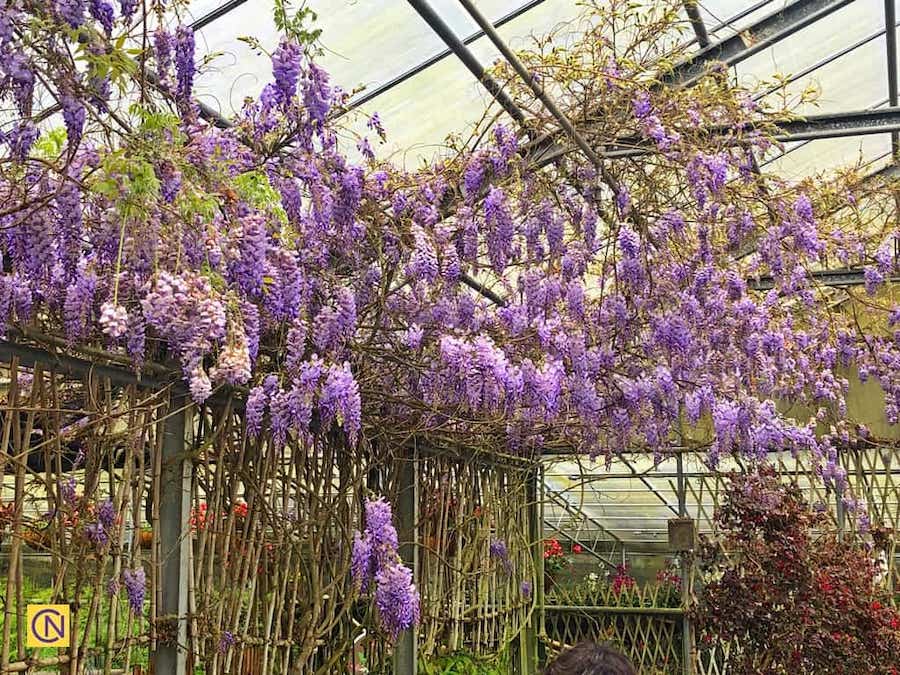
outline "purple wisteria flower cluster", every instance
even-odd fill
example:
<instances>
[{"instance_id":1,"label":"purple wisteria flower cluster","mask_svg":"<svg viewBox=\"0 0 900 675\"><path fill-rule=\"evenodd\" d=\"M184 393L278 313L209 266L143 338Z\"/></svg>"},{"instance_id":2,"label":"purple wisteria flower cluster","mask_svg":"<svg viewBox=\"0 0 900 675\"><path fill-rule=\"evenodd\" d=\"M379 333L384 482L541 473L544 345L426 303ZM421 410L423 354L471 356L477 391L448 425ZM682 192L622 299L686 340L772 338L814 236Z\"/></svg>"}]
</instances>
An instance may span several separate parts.
<instances>
[{"instance_id":1,"label":"purple wisteria flower cluster","mask_svg":"<svg viewBox=\"0 0 900 675\"><path fill-rule=\"evenodd\" d=\"M662 455L685 430L708 449L711 466L730 453L757 460L779 450L813 453L825 481L840 488L846 480L833 456L856 434L846 403L854 370L884 389L887 422L900 420L900 312L886 298L896 267L897 227L888 217L859 217L858 181L789 183L767 174L764 185L748 164L748 150L767 150L765 115L746 92L728 87L647 88L645 74L601 44L583 78L600 78L605 135L635 138L653 154L652 172L615 162L600 170L575 153L540 171L529 165L519 130L495 123L476 146L410 171L372 156L362 166L349 157L333 114L349 100L302 46L285 38L273 47L271 81L227 125L203 118L192 96L200 62L190 28L164 24L156 27L145 56L154 86L109 69L121 29L138 21L134 2L60 0L0 7L0 97L15 114L0 129L0 192L7 207L0 219L0 327L25 326L63 337L71 349L105 349L141 368L151 362L177 363L194 401L205 402L223 386L243 390L247 436L281 445L335 432L353 446L371 430L405 439L413 433L528 456L548 446L573 447L593 457L638 448ZM865 330L816 283L812 271L833 260L863 272L863 292L843 298L869 315ZM58 142L31 117L37 75L60 104L66 137ZM83 64L74 64L63 40L38 40L34 26L56 26L61 33L90 24ZM370 115L367 125L382 136L382 119ZM546 63L540 78L551 82L555 66ZM124 102L147 98L153 105L125 107ZM697 133L708 125L722 134Z\"/></svg>"},{"instance_id":2,"label":"purple wisteria flower cluster","mask_svg":"<svg viewBox=\"0 0 900 675\"><path fill-rule=\"evenodd\" d=\"M132 570L127 569L123 571L123 583L129 604L130 611L135 615L139 615L143 612L143 607L146 591L146 574L143 568L139 567Z\"/></svg>"},{"instance_id":3,"label":"purple wisteria flower cluster","mask_svg":"<svg viewBox=\"0 0 900 675\"><path fill-rule=\"evenodd\" d=\"M362 593L372 592L382 628L395 640L402 631L412 629L418 624L420 616L420 605L419 594L413 582L412 571L402 564L398 551L397 533L392 521L391 506L382 498L367 501L365 512L365 527L362 533L355 533L351 559L351 572L354 582Z\"/></svg>"}]
</instances>

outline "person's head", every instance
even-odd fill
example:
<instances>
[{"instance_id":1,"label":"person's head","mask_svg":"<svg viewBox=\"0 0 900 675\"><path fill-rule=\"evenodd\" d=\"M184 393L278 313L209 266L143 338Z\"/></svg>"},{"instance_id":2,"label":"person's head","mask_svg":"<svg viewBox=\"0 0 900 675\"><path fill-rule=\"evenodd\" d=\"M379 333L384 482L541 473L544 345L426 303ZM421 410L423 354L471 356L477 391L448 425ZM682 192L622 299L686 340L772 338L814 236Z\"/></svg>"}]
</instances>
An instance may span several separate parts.
<instances>
[{"instance_id":1,"label":"person's head","mask_svg":"<svg viewBox=\"0 0 900 675\"><path fill-rule=\"evenodd\" d=\"M621 653L609 647L591 642L582 642L559 655L546 669L544 675L637 675L637 671Z\"/></svg>"}]
</instances>

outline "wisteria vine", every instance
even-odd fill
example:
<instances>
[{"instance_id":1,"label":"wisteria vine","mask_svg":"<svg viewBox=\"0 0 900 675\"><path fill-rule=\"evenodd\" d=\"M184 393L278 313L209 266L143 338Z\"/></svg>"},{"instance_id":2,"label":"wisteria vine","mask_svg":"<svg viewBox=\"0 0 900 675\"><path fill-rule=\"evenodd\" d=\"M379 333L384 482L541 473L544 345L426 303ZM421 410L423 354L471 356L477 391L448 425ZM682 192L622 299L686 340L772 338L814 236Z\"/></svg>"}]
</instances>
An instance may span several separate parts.
<instances>
[{"instance_id":1,"label":"wisteria vine","mask_svg":"<svg viewBox=\"0 0 900 675\"><path fill-rule=\"evenodd\" d=\"M282 444L339 429L353 447L362 439L423 437L481 450L530 455L546 447L565 447L594 456L638 448L662 454L674 443L706 445L712 466L726 453L761 459L774 450L812 451L830 485L845 483L836 452L858 429L845 413L852 372L877 379L886 394L886 420L895 425L900 414L900 309L892 303L890 278L897 272L897 215L883 185L850 175L795 184L755 172L749 154L771 152L769 112L716 72L688 90L656 84L662 47L639 53L608 40L610 26L633 25L633 44L646 44L674 21L671 11L618 2L590 10L583 39L567 46L569 59L542 57L542 44L524 57L541 81L571 92L570 109L590 111L583 133L599 147L612 139L630 139L649 153L639 161L614 160L599 168L569 150L548 167L535 166L529 139L555 133L552 119L537 115L527 132L497 123L475 130L482 142L468 144L418 170L376 160L368 139L358 138L361 162L334 120L349 98L312 59L312 49L287 35L272 53L272 81L240 111L230 129L205 120L191 95L198 70L193 32L163 14L151 35L131 2L59 0L47 3L5 2L0 9L0 94L10 113L2 127L0 325L17 336L64 338L74 352L90 346L135 366L175 362L197 403L224 387L246 387L246 429L251 437L266 433ZM835 262L864 271L865 288L836 291L819 286L811 272ZM147 30L147 48L136 61L119 37ZM529 110L536 109L525 86L510 80L511 94ZM61 127L37 109L49 100L61 115ZM755 291L747 281L768 278L772 290ZM812 411L808 417L784 413L794 403ZM382 121L373 115L367 128L383 138ZM572 75L566 62L588 64Z\"/></svg>"}]
</instances>

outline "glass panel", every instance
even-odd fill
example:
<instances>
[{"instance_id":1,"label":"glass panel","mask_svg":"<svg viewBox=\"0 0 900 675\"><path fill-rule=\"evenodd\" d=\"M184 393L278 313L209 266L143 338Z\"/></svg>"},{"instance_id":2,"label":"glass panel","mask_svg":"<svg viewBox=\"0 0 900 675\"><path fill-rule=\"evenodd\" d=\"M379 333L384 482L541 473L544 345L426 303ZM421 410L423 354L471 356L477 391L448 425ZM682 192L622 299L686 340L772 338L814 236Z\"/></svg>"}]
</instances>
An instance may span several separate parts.
<instances>
[{"instance_id":1,"label":"glass panel","mask_svg":"<svg viewBox=\"0 0 900 675\"><path fill-rule=\"evenodd\" d=\"M447 58L379 96L361 108L367 115L378 111L388 133L388 143L374 148L379 157L391 157L410 168L422 160L430 161L444 149L444 140L450 133L465 134L480 120L487 105L492 104L491 114L500 109L487 92L456 58ZM526 47L530 35L547 33L548 28L576 18L582 11L569 0L548 0L502 27L498 32L513 49ZM490 66L500 55L487 38L483 37L468 46L483 65ZM356 133L365 134L363 119L358 119L349 125ZM571 32L564 32L571 39Z\"/></svg>"},{"instance_id":2,"label":"glass panel","mask_svg":"<svg viewBox=\"0 0 900 675\"><path fill-rule=\"evenodd\" d=\"M769 78L776 73L785 74L796 73L826 59L846 46L883 29L883 3L879 0L858 0L851 4L742 62L735 68L739 81L751 82ZM886 69L883 63L878 70L883 73ZM861 64L860 69L866 67Z\"/></svg>"},{"instance_id":3,"label":"glass panel","mask_svg":"<svg viewBox=\"0 0 900 675\"><path fill-rule=\"evenodd\" d=\"M775 73L787 74L796 73L826 59L848 45L858 41L884 28L883 7L881 0L858 0L851 4L742 62L735 68L739 81L750 81L770 78ZM884 72L885 68L883 63L879 71Z\"/></svg>"}]
</instances>

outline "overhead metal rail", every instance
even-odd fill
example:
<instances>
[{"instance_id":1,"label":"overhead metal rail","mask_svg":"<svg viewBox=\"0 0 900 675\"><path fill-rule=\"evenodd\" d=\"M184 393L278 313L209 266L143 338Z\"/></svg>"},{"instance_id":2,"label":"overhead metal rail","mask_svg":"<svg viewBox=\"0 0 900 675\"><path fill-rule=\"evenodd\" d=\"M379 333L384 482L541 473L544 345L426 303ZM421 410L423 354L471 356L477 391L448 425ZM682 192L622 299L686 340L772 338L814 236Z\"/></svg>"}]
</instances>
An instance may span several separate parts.
<instances>
[{"instance_id":1,"label":"overhead metal rail","mask_svg":"<svg viewBox=\"0 0 900 675\"><path fill-rule=\"evenodd\" d=\"M784 8L760 20L744 30L730 37L702 49L674 67L670 73L662 76L664 82L685 86L693 84L705 75L709 64L720 62L728 66L732 66L768 48L840 9L851 4L855 0L796 0Z\"/></svg>"},{"instance_id":2,"label":"overhead metal rail","mask_svg":"<svg viewBox=\"0 0 900 675\"><path fill-rule=\"evenodd\" d=\"M249 0L231 0L209 12L191 24L191 28L195 31L200 30L229 13L234 9L246 3Z\"/></svg>"},{"instance_id":3,"label":"overhead metal rail","mask_svg":"<svg viewBox=\"0 0 900 675\"><path fill-rule=\"evenodd\" d=\"M345 114L369 102L422 72L449 56L455 54L454 49L448 48L435 54L386 82L368 91L353 99L337 116ZM531 0L495 21L495 27L501 27L525 14L532 9L542 4L546 0ZM484 31L478 30L459 40L463 46L467 46L484 36Z\"/></svg>"},{"instance_id":4,"label":"overhead metal rail","mask_svg":"<svg viewBox=\"0 0 900 675\"><path fill-rule=\"evenodd\" d=\"M509 97L498 82L491 77L461 39L457 36L453 30L434 9L427 0L407 0L411 6L485 88L513 119L521 125L525 124L526 119L523 113Z\"/></svg>"},{"instance_id":5,"label":"overhead metal rail","mask_svg":"<svg viewBox=\"0 0 900 675\"><path fill-rule=\"evenodd\" d=\"M861 269L847 269L845 270L820 270L810 272L809 277L817 286L834 287L845 287L865 285L865 272ZM767 291L775 288L774 279L770 276L763 276L756 279L751 279L746 282L751 290L760 291ZM893 282L900 282L900 276L895 276L888 279Z\"/></svg>"},{"instance_id":6,"label":"overhead metal rail","mask_svg":"<svg viewBox=\"0 0 900 675\"><path fill-rule=\"evenodd\" d=\"M795 142L899 132L900 128L900 107L891 107L812 115L799 119L771 122L778 131L772 135L773 139L780 142ZM620 159L637 157L657 153L652 140L643 137L636 136L627 138L620 138L606 148L601 155L604 159ZM542 154L536 165L543 166L556 160L562 156L577 151L574 147L556 146L552 152ZM735 136L732 127L713 127L705 130L709 135L734 136L735 145L741 143L740 136Z\"/></svg>"}]
</instances>

